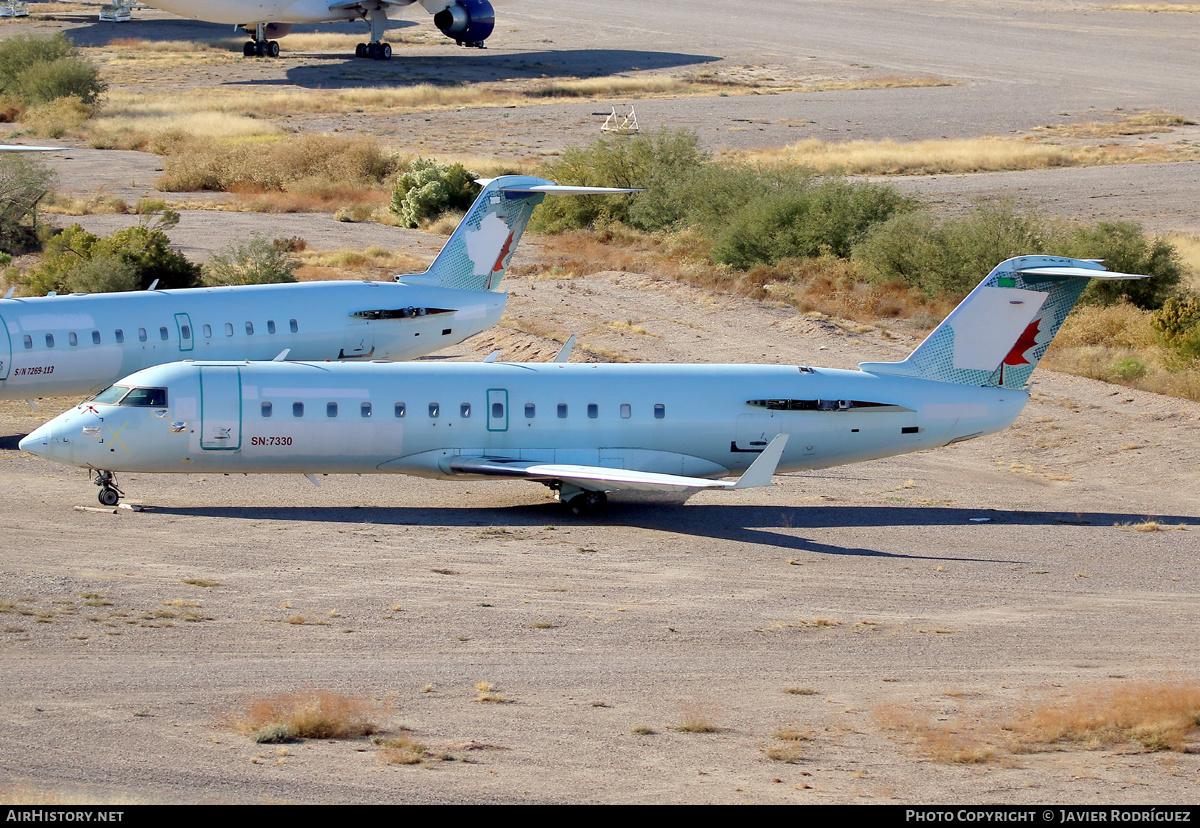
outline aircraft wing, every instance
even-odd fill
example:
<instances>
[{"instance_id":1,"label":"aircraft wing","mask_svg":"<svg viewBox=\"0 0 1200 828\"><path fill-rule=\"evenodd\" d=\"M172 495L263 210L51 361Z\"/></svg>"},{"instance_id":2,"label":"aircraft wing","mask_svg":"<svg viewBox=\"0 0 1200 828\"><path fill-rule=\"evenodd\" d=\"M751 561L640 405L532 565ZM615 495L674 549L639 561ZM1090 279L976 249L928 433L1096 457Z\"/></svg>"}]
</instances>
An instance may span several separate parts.
<instances>
[{"instance_id":1,"label":"aircraft wing","mask_svg":"<svg viewBox=\"0 0 1200 828\"><path fill-rule=\"evenodd\" d=\"M681 492L690 489L716 488L721 489L745 488L769 485L787 442L787 434L777 436L738 480L730 481L584 465L546 463L499 457L457 457L450 460L449 469L453 473L498 477L512 477L542 481L559 480L585 489L614 490L663 491Z\"/></svg>"},{"instance_id":2,"label":"aircraft wing","mask_svg":"<svg viewBox=\"0 0 1200 828\"><path fill-rule=\"evenodd\" d=\"M411 5L414 0L372 0L368 3L363 0L346 0L346 2L339 2L335 1L329 3L328 8L331 12L335 11L350 10L362 11L366 9L400 7Z\"/></svg>"}]
</instances>

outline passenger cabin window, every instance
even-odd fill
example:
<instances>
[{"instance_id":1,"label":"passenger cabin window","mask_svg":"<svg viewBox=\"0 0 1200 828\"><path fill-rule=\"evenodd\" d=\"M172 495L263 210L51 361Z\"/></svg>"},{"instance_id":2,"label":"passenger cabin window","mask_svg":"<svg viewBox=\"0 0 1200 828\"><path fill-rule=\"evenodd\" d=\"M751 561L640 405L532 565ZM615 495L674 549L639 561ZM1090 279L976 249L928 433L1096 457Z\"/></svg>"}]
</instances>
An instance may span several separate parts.
<instances>
[{"instance_id":1,"label":"passenger cabin window","mask_svg":"<svg viewBox=\"0 0 1200 828\"><path fill-rule=\"evenodd\" d=\"M500 419L504 417L504 403L496 402L492 404L491 411L491 415L493 419Z\"/></svg>"},{"instance_id":2,"label":"passenger cabin window","mask_svg":"<svg viewBox=\"0 0 1200 828\"><path fill-rule=\"evenodd\" d=\"M53 334L46 334L45 339L47 348L54 348L54 339Z\"/></svg>"},{"instance_id":3,"label":"passenger cabin window","mask_svg":"<svg viewBox=\"0 0 1200 828\"><path fill-rule=\"evenodd\" d=\"M360 416L363 418L370 418L372 415L372 404L368 402L365 402L360 404Z\"/></svg>"},{"instance_id":4,"label":"passenger cabin window","mask_svg":"<svg viewBox=\"0 0 1200 828\"><path fill-rule=\"evenodd\" d=\"M293 334L298 332L298 324L296 319L289 319L290 330Z\"/></svg>"},{"instance_id":5,"label":"passenger cabin window","mask_svg":"<svg viewBox=\"0 0 1200 828\"><path fill-rule=\"evenodd\" d=\"M190 326L186 325L182 325L180 329L181 333L181 338L184 340L191 340L191 335Z\"/></svg>"},{"instance_id":6,"label":"passenger cabin window","mask_svg":"<svg viewBox=\"0 0 1200 828\"><path fill-rule=\"evenodd\" d=\"M440 404L436 402L431 402L428 407L428 413L430 418L438 418L440 413Z\"/></svg>"},{"instance_id":7,"label":"passenger cabin window","mask_svg":"<svg viewBox=\"0 0 1200 828\"><path fill-rule=\"evenodd\" d=\"M338 414L338 404L335 402L328 402L326 408L327 417L332 418L336 418Z\"/></svg>"},{"instance_id":8,"label":"passenger cabin window","mask_svg":"<svg viewBox=\"0 0 1200 828\"><path fill-rule=\"evenodd\" d=\"M68 341L70 346L78 346L78 338L75 332L70 332L68 335Z\"/></svg>"},{"instance_id":9,"label":"passenger cabin window","mask_svg":"<svg viewBox=\"0 0 1200 828\"><path fill-rule=\"evenodd\" d=\"M261 402L261 416L264 418L271 418L273 411L273 406L271 402Z\"/></svg>"},{"instance_id":10,"label":"passenger cabin window","mask_svg":"<svg viewBox=\"0 0 1200 828\"><path fill-rule=\"evenodd\" d=\"M146 342L148 337L147 336L147 332L145 328L138 328L138 338L140 342Z\"/></svg>"},{"instance_id":11,"label":"passenger cabin window","mask_svg":"<svg viewBox=\"0 0 1200 828\"><path fill-rule=\"evenodd\" d=\"M405 417L406 413L406 404L401 402L399 403L395 403L394 408L394 416L397 418L401 418Z\"/></svg>"},{"instance_id":12,"label":"passenger cabin window","mask_svg":"<svg viewBox=\"0 0 1200 828\"><path fill-rule=\"evenodd\" d=\"M167 391L163 388L134 388L120 400L120 406L163 407L167 405Z\"/></svg>"},{"instance_id":13,"label":"passenger cabin window","mask_svg":"<svg viewBox=\"0 0 1200 828\"><path fill-rule=\"evenodd\" d=\"M568 414L568 405L561 403L557 405L557 416L559 419L563 419L567 418Z\"/></svg>"},{"instance_id":14,"label":"passenger cabin window","mask_svg":"<svg viewBox=\"0 0 1200 828\"><path fill-rule=\"evenodd\" d=\"M116 329L114 335L115 340L117 344L124 344L124 335L122 329Z\"/></svg>"},{"instance_id":15,"label":"passenger cabin window","mask_svg":"<svg viewBox=\"0 0 1200 828\"><path fill-rule=\"evenodd\" d=\"M160 339L163 341L168 341L169 337L168 327L162 326L164 327L160 327L159 334L160 332Z\"/></svg>"},{"instance_id":16,"label":"passenger cabin window","mask_svg":"<svg viewBox=\"0 0 1200 828\"><path fill-rule=\"evenodd\" d=\"M27 349L32 349L33 345L32 339L31 335L26 334L23 338L24 346Z\"/></svg>"},{"instance_id":17,"label":"passenger cabin window","mask_svg":"<svg viewBox=\"0 0 1200 828\"><path fill-rule=\"evenodd\" d=\"M594 419L598 417L598 404L592 403L587 405L587 414L588 418Z\"/></svg>"},{"instance_id":18,"label":"passenger cabin window","mask_svg":"<svg viewBox=\"0 0 1200 828\"><path fill-rule=\"evenodd\" d=\"M526 403L524 407L524 414L525 418L530 419L535 418L536 412L536 408L535 404L531 403Z\"/></svg>"},{"instance_id":19,"label":"passenger cabin window","mask_svg":"<svg viewBox=\"0 0 1200 828\"><path fill-rule=\"evenodd\" d=\"M293 416L297 418L303 417L304 413L304 404L301 402L294 402L292 408Z\"/></svg>"},{"instance_id":20,"label":"passenger cabin window","mask_svg":"<svg viewBox=\"0 0 1200 828\"><path fill-rule=\"evenodd\" d=\"M627 403L620 404L620 414L621 418L625 419L629 419L631 416L631 405Z\"/></svg>"},{"instance_id":21,"label":"passenger cabin window","mask_svg":"<svg viewBox=\"0 0 1200 828\"><path fill-rule=\"evenodd\" d=\"M212 330L211 325L206 323L202 326L202 331L205 338L211 338L212 334Z\"/></svg>"},{"instance_id":22,"label":"passenger cabin window","mask_svg":"<svg viewBox=\"0 0 1200 828\"><path fill-rule=\"evenodd\" d=\"M470 403L461 403L460 406L460 417L465 419L471 417L471 407Z\"/></svg>"},{"instance_id":23,"label":"passenger cabin window","mask_svg":"<svg viewBox=\"0 0 1200 828\"><path fill-rule=\"evenodd\" d=\"M101 336L99 330L92 330L92 340L94 345L101 345Z\"/></svg>"},{"instance_id":24,"label":"passenger cabin window","mask_svg":"<svg viewBox=\"0 0 1200 828\"><path fill-rule=\"evenodd\" d=\"M245 323L246 335L253 335L254 331L253 324L250 320Z\"/></svg>"},{"instance_id":25,"label":"passenger cabin window","mask_svg":"<svg viewBox=\"0 0 1200 828\"><path fill-rule=\"evenodd\" d=\"M665 419L665 405L660 403L654 405L654 417L657 419Z\"/></svg>"},{"instance_id":26,"label":"passenger cabin window","mask_svg":"<svg viewBox=\"0 0 1200 828\"><path fill-rule=\"evenodd\" d=\"M276 333L276 326L274 320L268 320L267 325L267 330L268 334L272 334L272 335Z\"/></svg>"},{"instance_id":27,"label":"passenger cabin window","mask_svg":"<svg viewBox=\"0 0 1200 828\"><path fill-rule=\"evenodd\" d=\"M233 336L234 330L233 332L233 327L232 323L225 323L224 327L226 336Z\"/></svg>"}]
</instances>

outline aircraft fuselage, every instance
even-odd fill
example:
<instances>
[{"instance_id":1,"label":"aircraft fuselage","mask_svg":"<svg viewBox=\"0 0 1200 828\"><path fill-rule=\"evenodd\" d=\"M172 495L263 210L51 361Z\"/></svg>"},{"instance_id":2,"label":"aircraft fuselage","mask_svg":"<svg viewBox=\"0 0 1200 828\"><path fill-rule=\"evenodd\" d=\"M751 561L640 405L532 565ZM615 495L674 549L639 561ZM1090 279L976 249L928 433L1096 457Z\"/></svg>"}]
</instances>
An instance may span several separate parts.
<instances>
[{"instance_id":1,"label":"aircraft fuselage","mask_svg":"<svg viewBox=\"0 0 1200 828\"><path fill-rule=\"evenodd\" d=\"M398 473L437 478L463 477L453 467L465 458L494 458L622 469L701 478L720 477L745 470L777 434L790 434L778 471L800 471L896 455L1002 430L1017 417L1029 395L1023 390L969 386L843 370L740 365L532 364L426 363L371 365L347 363L183 363L153 368L122 380L121 387L149 389L135 405L89 401L27 436L21 447L62 462L117 472Z\"/></svg>"}]
</instances>

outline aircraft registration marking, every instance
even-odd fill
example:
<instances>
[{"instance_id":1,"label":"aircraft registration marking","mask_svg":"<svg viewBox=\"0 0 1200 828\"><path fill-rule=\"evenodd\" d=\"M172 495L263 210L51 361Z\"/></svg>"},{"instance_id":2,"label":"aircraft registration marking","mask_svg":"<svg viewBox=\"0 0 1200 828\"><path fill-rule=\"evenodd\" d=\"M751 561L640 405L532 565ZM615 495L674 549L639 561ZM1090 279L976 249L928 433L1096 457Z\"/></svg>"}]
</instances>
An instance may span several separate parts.
<instances>
[{"instance_id":1,"label":"aircraft registration marking","mask_svg":"<svg viewBox=\"0 0 1200 828\"><path fill-rule=\"evenodd\" d=\"M288 446L292 445L292 437L278 436L254 436L251 440L251 446Z\"/></svg>"}]
</instances>

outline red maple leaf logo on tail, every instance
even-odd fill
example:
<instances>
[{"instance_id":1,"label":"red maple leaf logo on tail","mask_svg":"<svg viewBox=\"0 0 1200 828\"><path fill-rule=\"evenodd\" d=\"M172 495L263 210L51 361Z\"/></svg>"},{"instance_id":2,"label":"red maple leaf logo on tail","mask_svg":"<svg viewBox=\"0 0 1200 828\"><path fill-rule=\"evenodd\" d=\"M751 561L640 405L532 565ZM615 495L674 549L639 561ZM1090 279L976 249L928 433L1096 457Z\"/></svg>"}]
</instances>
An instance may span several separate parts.
<instances>
[{"instance_id":1,"label":"red maple leaf logo on tail","mask_svg":"<svg viewBox=\"0 0 1200 828\"><path fill-rule=\"evenodd\" d=\"M503 270L503 260L509 255L514 233L510 232L500 252L492 269L493 273Z\"/></svg>"},{"instance_id":2,"label":"red maple leaf logo on tail","mask_svg":"<svg viewBox=\"0 0 1200 828\"><path fill-rule=\"evenodd\" d=\"M1040 330L1041 319L1037 318L1027 326L1003 361L1004 365L1014 366L1031 363L1025 358L1025 353L1037 344L1036 337Z\"/></svg>"}]
</instances>

